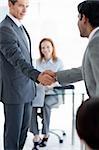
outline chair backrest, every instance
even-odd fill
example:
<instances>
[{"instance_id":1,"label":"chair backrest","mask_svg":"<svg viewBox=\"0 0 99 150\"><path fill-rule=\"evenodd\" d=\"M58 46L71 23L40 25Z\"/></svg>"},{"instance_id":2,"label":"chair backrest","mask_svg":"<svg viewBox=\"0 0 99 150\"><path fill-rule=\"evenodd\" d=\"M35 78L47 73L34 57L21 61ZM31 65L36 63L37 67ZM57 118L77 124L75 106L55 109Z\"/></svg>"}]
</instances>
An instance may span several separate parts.
<instances>
[{"instance_id":1,"label":"chair backrest","mask_svg":"<svg viewBox=\"0 0 99 150\"><path fill-rule=\"evenodd\" d=\"M55 108L60 106L60 104L63 104L63 92L64 94L63 90L61 91L57 89L53 89L55 88L48 90L48 92L46 92L45 98L46 104L52 108Z\"/></svg>"},{"instance_id":2,"label":"chair backrest","mask_svg":"<svg viewBox=\"0 0 99 150\"><path fill-rule=\"evenodd\" d=\"M57 97L57 103L52 106L52 108L57 108L62 104L64 104L65 98L65 90L61 89L63 90L56 89L53 89Z\"/></svg>"},{"instance_id":3,"label":"chair backrest","mask_svg":"<svg viewBox=\"0 0 99 150\"><path fill-rule=\"evenodd\" d=\"M57 108L58 107L62 104L65 104L65 92L66 94L65 90L72 90L73 91L75 87L73 86L75 85L67 85L65 86L57 86L53 88L53 90L58 97L58 99L57 104L53 105L53 108ZM72 94L73 94L73 93L72 92Z\"/></svg>"}]
</instances>

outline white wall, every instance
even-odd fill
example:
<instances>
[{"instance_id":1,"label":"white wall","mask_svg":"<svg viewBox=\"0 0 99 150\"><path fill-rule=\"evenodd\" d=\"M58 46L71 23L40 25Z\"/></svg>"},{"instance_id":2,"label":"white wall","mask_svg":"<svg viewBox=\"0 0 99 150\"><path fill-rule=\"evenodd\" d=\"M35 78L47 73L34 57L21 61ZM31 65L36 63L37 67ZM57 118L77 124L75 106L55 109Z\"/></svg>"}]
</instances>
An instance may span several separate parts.
<instances>
[{"instance_id":1,"label":"white wall","mask_svg":"<svg viewBox=\"0 0 99 150\"><path fill-rule=\"evenodd\" d=\"M32 42L32 53L33 59L39 57L38 46L40 40L44 37L48 37L52 38L55 44L58 56L63 60L64 66L65 69L73 67L79 67L77 66L81 65L84 51L87 44L88 40L80 37L79 32L77 25L78 16L77 5L82 1L80 0L75 0L77 1L71 0L68 1L64 0L30 0L30 5L26 16L23 21L23 22L27 29L30 34ZM2 9L2 13L0 12L0 20L3 16L3 19L8 9L7 8L7 1L9 0L1 0L0 3L0 10ZM83 82L81 82L76 84L77 91L80 90L85 92L85 90ZM81 88L78 87L82 86L81 87Z\"/></svg>"},{"instance_id":2,"label":"white wall","mask_svg":"<svg viewBox=\"0 0 99 150\"><path fill-rule=\"evenodd\" d=\"M27 16L24 20L24 24L27 26L28 30L30 33L32 41L32 50L33 58L35 58L39 57L38 46L40 40L44 37L48 37L52 38L55 44L58 56L62 59L64 63L65 69L75 67L79 67L77 66L81 65L83 56L88 40L85 38L81 38L79 32L77 24L78 19L78 15L77 6L80 1L81 3L81 0L75 0L77 1L69 0L70 1L62 0L32 0L30 4L29 11ZM75 83L77 91L82 92L84 91L85 93L85 88L83 82L80 82L76 84ZM27 22L28 19L28 24Z\"/></svg>"}]
</instances>

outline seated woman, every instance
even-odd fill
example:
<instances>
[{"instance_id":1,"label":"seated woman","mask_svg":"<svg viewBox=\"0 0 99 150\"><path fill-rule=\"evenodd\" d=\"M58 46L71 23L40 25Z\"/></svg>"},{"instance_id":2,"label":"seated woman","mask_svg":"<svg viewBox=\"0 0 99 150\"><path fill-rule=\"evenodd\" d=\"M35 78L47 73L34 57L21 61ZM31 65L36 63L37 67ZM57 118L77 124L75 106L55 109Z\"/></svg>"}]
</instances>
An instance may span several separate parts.
<instances>
[{"instance_id":1,"label":"seated woman","mask_svg":"<svg viewBox=\"0 0 99 150\"><path fill-rule=\"evenodd\" d=\"M50 89L58 83L54 83L54 84L50 86L44 87L41 85L43 90L45 90L44 101L43 107L41 107L42 123L42 131L43 137L42 141L39 135L38 122L37 117L37 113L38 107L33 107L32 114L31 122L30 133L31 131L34 135L33 141L34 143L34 148L32 149L36 150L39 148L37 148L38 146L42 147L46 146L47 140L48 142L49 133L49 129L50 121L51 111L52 105L56 103L57 101L57 97L59 96L51 96L52 90ZM61 60L56 56L56 53L54 44L52 40L48 38L45 38L41 40L39 44L39 49L40 57L36 62L36 67L39 71L43 72L45 70L59 71L63 69L63 64Z\"/></svg>"},{"instance_id":2,"label":"seated woman","mask_svg":"<svg viewBox=\"0 0 99 150\"><path fill-rule=\"evenodd\" d=\"M91 98L87 99L89 100L84 101L78 109L76 116L76 127L78 135L82 141L86 143L86 144L90 150L99 150L99 99Z\"/></svg>"}]
</instances>

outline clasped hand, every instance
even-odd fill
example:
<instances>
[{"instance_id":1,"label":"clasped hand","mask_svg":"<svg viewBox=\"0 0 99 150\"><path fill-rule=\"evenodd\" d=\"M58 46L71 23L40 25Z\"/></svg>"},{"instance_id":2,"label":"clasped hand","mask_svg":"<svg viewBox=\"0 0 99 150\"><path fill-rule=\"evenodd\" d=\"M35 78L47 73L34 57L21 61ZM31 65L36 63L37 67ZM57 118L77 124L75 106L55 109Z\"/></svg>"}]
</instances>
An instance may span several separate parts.
<instances>
[{"instance_id":1,"label":"clasped hand","mask_svg":"<svg viewBox=\"0 0 99 150\"><path fill-rule=\"evenodd\" d=\"M37 80L43 85L45 86L50 85L55 82L56 82L56 73L50 70L45 70L44 72L40 73Z\"/></svg>"}]
</instances>

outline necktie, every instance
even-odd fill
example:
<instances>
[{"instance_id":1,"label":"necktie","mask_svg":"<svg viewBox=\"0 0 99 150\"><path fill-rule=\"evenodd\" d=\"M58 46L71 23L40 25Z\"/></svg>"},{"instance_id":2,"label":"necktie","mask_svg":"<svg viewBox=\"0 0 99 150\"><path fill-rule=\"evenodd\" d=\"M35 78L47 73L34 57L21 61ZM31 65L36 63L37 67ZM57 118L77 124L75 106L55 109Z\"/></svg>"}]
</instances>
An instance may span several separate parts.
<instances>
[{"instance_id":1,"label":"necktie","mask_svg":"<svg viewBox=\"0 0 99 150\"><path fill-rule=\"evenodd\" d=\"M18 28L20 28L23 33L24 31L23 26L22 25Z\"/></svg>"},{"instance_id":2,"label":"necktie","mask_svg":"<svg viewBox=\"0 0 99 150\"><path fill-rule=\"evenodd\" d=\"M25 41L28 46L29 49L29 40L24 28L22 24L19 28L20 28L20 31Z\"/></svg>"},{"instance_id":3,"label":"necktie","mask_svg":"<svg viewBox=\"0 0 99 150\"><path fill-rule=\"evenodd\" d=\"M32 65L32 61L31 50L31 41L28 33L23 25L18 28L20 28L20 32L28 48L28 50L30 54L30 59Z\"/></svg>"}]
</instances>

